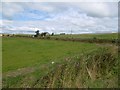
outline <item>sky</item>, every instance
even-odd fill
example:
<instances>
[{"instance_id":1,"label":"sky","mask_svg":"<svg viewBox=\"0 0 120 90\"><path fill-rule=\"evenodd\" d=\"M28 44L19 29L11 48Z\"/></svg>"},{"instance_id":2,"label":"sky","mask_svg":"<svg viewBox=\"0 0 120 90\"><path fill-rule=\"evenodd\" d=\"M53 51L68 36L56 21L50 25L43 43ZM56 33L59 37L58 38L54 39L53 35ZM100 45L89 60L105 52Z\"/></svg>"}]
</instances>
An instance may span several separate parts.
<instances>
[{"instance_id":1,"label":"sky","mask_svg":"<svg viewBox=\"0 0 120 90\"><path fill-rule=\"evenodd\" d=\"M111 33L118 32L118 3L116 2L2 2L0 6L2 6L2 9L0 9L0 33L27 33L31 34L38 30L41 32L58 33L78 34L87 33Z\"/></svg>"}]
</instances>

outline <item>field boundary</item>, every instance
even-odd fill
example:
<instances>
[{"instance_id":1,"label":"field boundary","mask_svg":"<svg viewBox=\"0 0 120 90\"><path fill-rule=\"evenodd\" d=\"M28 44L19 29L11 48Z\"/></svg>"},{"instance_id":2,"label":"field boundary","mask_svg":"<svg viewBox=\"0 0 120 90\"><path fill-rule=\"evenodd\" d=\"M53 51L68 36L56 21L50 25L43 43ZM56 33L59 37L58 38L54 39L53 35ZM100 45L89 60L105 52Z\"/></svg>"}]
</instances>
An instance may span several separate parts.
<instances>
[{"instance_id":1,"label":"field boundary","mask_svg":"<svg viewBox=\"0 0 120 90\"><path fill-rule=\"evenodd\" d=\"M120 40L118 39L110 39L112 40L108 39L104 39L92 38L85 38L87 39L79 38L60 38L49 36L43 37L39 37L25 36L2 36L5 37L12 37L10 38L14 37L12 38L17 37L21 37L22 39L22 37L26 38L39 39L49 40L53 40L66 41L79 42L92 43L107 43L114 44L118 45L120 42Z\"/></svg>"}]
</instances>

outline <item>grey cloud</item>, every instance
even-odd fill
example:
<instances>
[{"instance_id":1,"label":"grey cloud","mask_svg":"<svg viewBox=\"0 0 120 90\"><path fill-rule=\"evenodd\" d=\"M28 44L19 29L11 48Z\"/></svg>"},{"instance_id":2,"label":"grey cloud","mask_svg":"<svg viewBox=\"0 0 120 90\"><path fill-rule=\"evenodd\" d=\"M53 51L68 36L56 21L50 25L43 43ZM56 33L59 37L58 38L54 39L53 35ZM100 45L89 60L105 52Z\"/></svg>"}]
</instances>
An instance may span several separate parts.
<instances>
[{"instance_id":1,"label":"grey cloud","mask_svg":"<svg viewBox=\"0 0 120 90\"><path fill-rule=\"evenodd\" d=\"M118 13L118 9L117 11L118 7L118 3L116 2L90 2L84 3L86 2L83 2L79 3L74 3L70 5L73 5L79 8L89 16L96 17L116 17Z\"/></svg>"}]
</instances>

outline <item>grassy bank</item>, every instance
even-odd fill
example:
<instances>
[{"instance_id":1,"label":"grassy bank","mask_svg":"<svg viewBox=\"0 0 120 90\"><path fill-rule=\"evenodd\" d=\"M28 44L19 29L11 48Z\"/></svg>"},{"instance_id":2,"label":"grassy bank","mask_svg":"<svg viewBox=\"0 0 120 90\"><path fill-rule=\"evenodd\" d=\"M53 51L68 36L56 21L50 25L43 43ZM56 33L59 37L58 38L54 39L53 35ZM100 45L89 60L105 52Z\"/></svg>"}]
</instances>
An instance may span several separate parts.
<instances>
[{"instance_id":1,"label":"grassy bank","mask_svg":"<svg viewBox=\"0 0 120 90\"><path fill-rule=\"evenodd\" d=\"M115 53L111 53L111 51L106 48L100 48L96 50L91 52L92 53L87 53L76 57L67 59L64 63L57 64L52 71L45 76L41 78L41 80L37 83L38 84L34 86L37 87L61 88L65 87L70 88L88 88L109 88L118 87L118 63L117 52Z\"/></svg>"}]
</instances>

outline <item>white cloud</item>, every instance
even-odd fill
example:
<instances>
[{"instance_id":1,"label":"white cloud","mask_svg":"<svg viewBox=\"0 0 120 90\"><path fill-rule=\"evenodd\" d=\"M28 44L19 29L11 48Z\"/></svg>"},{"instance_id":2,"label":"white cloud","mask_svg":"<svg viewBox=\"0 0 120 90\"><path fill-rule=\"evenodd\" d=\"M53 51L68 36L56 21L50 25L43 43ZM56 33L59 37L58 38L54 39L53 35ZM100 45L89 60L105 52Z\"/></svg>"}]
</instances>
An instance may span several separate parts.
<instances>
[{"instance_id":1,"label":"white cloud","mask_svg":"<svg viewBox=\"0 0 120 90\"><path fill-rule=\"evenodd\" d=\"M54 20L40 21L18 21L20 22L16 21L3 21L3 27L4 25L3 30L17 30L15 31L20 30L26 31L28 30L33 31L40 30L40 32L42 32L47 31L51 33L51 32L60 33L60 32L71 33L71 29L72 31L72 33L82 33L84 32L89 33L94 32L92 33L101 32L117 32L118 28L117 23L117 18L92 18L88 16L85 17L81 19L69 17L66 16L67 17L67 21L66 19L60 20L59 19L59 18ZM60 17L64 17L66 15L62 14L64 15Z\"/></svg>"},{"instance_id":2,"label":"white cloud","mask_svg":"<svg viewBox=\"0 0 120 90\"><path fill-rule=\"evenodd\" d=\"M57 12L60 11L61 12L62 10L62 12L67 10L68 8L72 8L80 10L79 11L79 13L83 12L90 16L99 17L116 17L118 14L118 3L116 2L81 2L79 3L72 2L68 3L50 3L47 5L54 7Z\"/></svg>"},{"instance_id":3,"label":"white cloud","mask_svg":"<svg viewBox=\"0 0 120 90\"><path fill-rule=\"evenodd\" d=\"M113 16L117 16L118 9L118 5L117 2L91 2L87 3L89 2L85 3L87 2L74 3L76 2L72 3L74 2L70 3L65 3L61 2L61 3L56 2L52 3L41 3L25 2L26 3L21 2L17 3L13 2L9 3L5 2L3 4L2 2L3 10L3 16L8 17L12 17L17 13L19 13L25 11L25 9L31 9L35 10L42 11L50 13L56 13L56 12L58 13L66 11L69 8L73 8L78 9L86 13L91 16L98 17Z\"/></svg>"},{"instance_id":4,"label":"white cloud","mask_svg":"<svg viewBox=\"0 0 120 90\"><path fill-rule=\"evenodd\" d=\"M48 13L48 15L52 18L44 19L46 20L41 20L31 21L33 20L26 21L8 20L3 20L2 30L9 30L18 31L16 30L28 31L26 30L34 31L38 29L42 32L45 31L58 33L62 32L71 33L71 29L73 33L86 33L105 32L117 32L118 28L117 11L117 3L36 3L5 3L3 7L4 7L3 11L4 9L3 15L10 18L11 17L13 17L17 12L17 14L27 9L31 9L41 11L41 10ZM42 17L33 13L27 13L26 16L28 16L32 18L36 18Z\"/></svg>"},{"instance_id":5,"label":"white cloud","mask_svg":"<svg viewBox=\"0 0 120 90\"><path fill-rule=\"evenodd\" d=\"M9 18L14 17L14 15L20 12L24 11L24 7L23 9L21 5L18 4L20 3L2 3L2 12L3 16L6 16L4 17Z\"/></svg>"},{"instance_id":6,"label":"white cloud","mask_svg":"<svg viewBox=\"0 0 120 90\"><path fill-rule=\"evenodd\" d=\"M31 2L118 2L120 0L31 0ZM30 0L16 0L18 1L14 0L2 0L2 2L30 2Z\"/></svg>"},{"instance_id":7,"label":"white cloud","mask_svg":"<svg viewBox=\"0 0 120 90\"><path fill-rule=\"evenodd\" d=\"M116 2L82 2L80 3L71 3L71 5L75 6L81 9L82 11L87 13L88 15L96 17L105 17L109 16L107 17L112 16L117 16L118 10L118 3Z\"/></svg>"}]
</instances>

